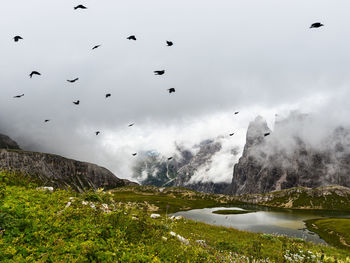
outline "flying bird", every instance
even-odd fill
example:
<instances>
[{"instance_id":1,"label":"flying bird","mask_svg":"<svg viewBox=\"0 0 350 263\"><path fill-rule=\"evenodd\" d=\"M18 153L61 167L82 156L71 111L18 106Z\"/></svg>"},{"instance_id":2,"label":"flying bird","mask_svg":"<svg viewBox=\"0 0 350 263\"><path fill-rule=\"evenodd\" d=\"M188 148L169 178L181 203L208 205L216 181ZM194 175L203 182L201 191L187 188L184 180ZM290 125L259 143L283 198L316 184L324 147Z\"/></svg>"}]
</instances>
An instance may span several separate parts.
<instances>
[{"instance_id":1,"label":"flying bird","mask_svg":"<svg viewBox=\"0 0 350 263\"><path fill-rule=\"evenodd\" d=\"M135 123L132 123L127 126L130 127L134 126Z\"/></svg>"},{"instance_id":2,"label":"flying bird","mask_svg":"<svg viewBox=\"0 0 350 263\"><path fill-rule=\"evenodd\" d=\"M264 133L264 137L269 136L271 134L269 133Z\"/></svg>"},{"instance_id":3,"label":"flying bird","mask_svg":"<svg viewBox=\"0 0 350 263\"><path fill-rule=\"evenodd\" d=\"M234 114L236 115L240 113L238 112L237 110Z\"/></svg>"},{"instance_id":4,"label":"flying bird","mask_svg":"<svg viewBox=\"0 0 350 263\"><path fill-rule=\"evenodd\" d=\"M173 157L169 157L168 159L169 161L173 159Z\"/></svg>"},{"instance_id":5,"label":"flying bird","mask_svg":"<svg viewBox=\"0 0 350 263\"><path fill-rule=\"evenodd\" d=\"M235 133L230 133L229 136L233 136L234 134Z\"/></svg>"},{"instance_id":6,"label":"flying bird","mask_svg":"<svg viewBox=\"0 0 350 263\"><path fill-rule=\"evenodd\" d=\"M20 94L22 95L17 95L12 98L20 98L24 96L24 94Z\"/></svg>"},{"instance_id":7,"label":"flying bird","mask_svg":"<svg viewBox=\"0 0 350 263\"><path fill-rule=\"evenodd\" d=\"M312 28L318 28L324 26L322 23L318 22L314 23L309 27Z\"/></svg>"},{"instance_id":8,"label":"flying bird","mask_svg":"<svg viewBox=\"0 0 350 263\"><path fill-rule=\"evenodd\" d=\"M97 131L95 133L97 137L100 133L100 131Z\"/></svg>"},{"instance_id":9,"label":"flying bird","mask_svg":"<svg viewBox=\"0 0 350 263\"><path fill-rule=\"evenodd\" d=\"M66 81L68 82L73 83L79 80L79 78L74 78L76 79L68 80Z\"/></svg>"},{"instance_id":10,"label":"flying bird","mask_svg":"<svg viewBox=\"0 0 350 263\"><path fill-rule=\"evenodd\" d=\"M17 41L24 39L20 36L16 36L13 38L15 42L19 42Z\"/></svg>"},{"instance_id":11,"label":"flying bird","mask_svg":"<svg viewBox=\"0 0 350 263\"><path fill-rule=\"evenodd\" d=\"M168 47L169 45L169 47L172 46L173 46L173 42L171 41L166 41Z\"/></svg>"},{"instance_id":12,"label":"flying bird","mask_svg":"<svg viewBox=\"0 0 350 263\"><path fill-rule=\"evenodd\" d=\"M74 9L74 10L81 9L86 9L88 8L83 5L77 5L79 6L75 6Z\"/></svg>"},{"instance_id":13,"label":"flying bird","mask_svg":"<svg viewBox=\"0 0 350 263\"><path fill-rule=\"evenodd\" d=\"M137 40L135 35L132 35L126 38L129 40L133 40L136 41Z\"/></svg>"},{"instance_id":14,"label":"flying bird","mask_svg":"<svg viewBox=\"0 0 350 263\"><path fill-rule=\"evenodd\" d=\"M32 71L29 75L31 79L33 76L34 75L40 75L42 74L36 71Z\"/></svg>"},{"instance_id":15,"label":"flying bird","mask_svg":"<svg viewBox=\"0 0 350 263\"><path fill-rule=\"evenodd\" d=\"M93 47L92 50L99 48L101 45L97 45Z\"/></svg>"},{"instance_id":16,"label":"flying bird","mask_svg":"<svg viewBox=\"0 0 350 263\"><path fill-rule=\"evenodd\" d=\"M109 93L105 95L105 98L107 98L111 97L111 94Z\"/></svg>"},{"instance_id":17,"label":"flying bird","mask_svg":"<svg viewBox=\"0 0 350 263\"><path fill-rule=\"evenodd\" d=\"M77 101L73 101L73 102L75 105L79 105L80 103L80 101L78 99Z\"/></svg>"},{"instance_id":18,"label":"flying bird","mask_svg":"<svg viewBox=\"0 0 350 263\"><path fill-rule=\"evenodd\" d=\"M170 92L168 93L173 93L174 92L175 94L175 88L171 88L167 90Z\"/></svg>"},{"instance_id":19,"label":"flying bird","mask_svg":"<svg viewBox=\"0 0 350 263\"><path fill-rule=\"evenodd\" d=\"M161 70L157 71L154 71L155 75L163 75L165 72L165 70Z\"/></svg>"},{"instance_id":20,"label":"flying bird","mask_svg":"<svg viewBox=\"0 0 350 263\"><path fill-rule=\"evenodd\" d=\"M137 154L138 153L133 153L132 156L136 156Z\"/></svg>"},{"instance_id":21,"label":"flying bird","mask_svg":"<svg viewBox=\"0 0 350 263\"><path fill-rule=\"evenodd\" d=\"M44 122L46 123L50 121L49 119L45 119Z\"/></svg>"}]
</instances>

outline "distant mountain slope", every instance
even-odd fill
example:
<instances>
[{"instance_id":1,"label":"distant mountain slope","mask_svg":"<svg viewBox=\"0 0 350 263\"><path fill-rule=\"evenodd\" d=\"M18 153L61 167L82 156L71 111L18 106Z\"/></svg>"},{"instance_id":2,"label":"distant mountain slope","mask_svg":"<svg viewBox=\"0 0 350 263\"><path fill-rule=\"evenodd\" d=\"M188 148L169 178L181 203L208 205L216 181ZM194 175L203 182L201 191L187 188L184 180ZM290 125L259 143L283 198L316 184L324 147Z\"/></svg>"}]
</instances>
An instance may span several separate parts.
<instances>
[{"instance_id":1,"label":"distant mountain slope","mask_svg":"<svg viewBox=\"0 0 350 263\"><path fill-rule=\"evenodd\" d=\"M324 187L312 188L314 189L301 187L287 189L285 190L262 194L249 194L238 197L238 199L242 202L253 204L263 205L272 207L297 209L318 210L343 211L350 211L350 188L339 186L322 186Z\"/></svg>"},{"instance_id":2,"label":"distant mountain slope","mask_svg":"<svg viewBox=\"0 0 350 263\"><path fill-rule=\"evenodd\" d=\"M20 148L16 142L9 137L5 135L1 134L0 135L0 149L17 149L19 150Z\"/></svg>"},{"instance_id":3,"label":"distant mountain slope","mask_svg":"<svg viewBox=\"0 0 350 263\"><path fill-rule=\"evenodd\" d=\"M45 185L63 188L70 186L75 190L81 192L87 189L92 189L103 188L110 189L126 185L124 181L115 176L108 170L93 164L67 159L63 157L55 155L42 153L29 152L17 150L8 150L2 149L0 152L0 170L6 170L35 176L41 180Z\"/></svg>"},{"instance_id":4,"label":"distant mountain slope","mask_svg":"<svg viewBox=\"0 0 350 263\"><path fill-rule=\"evenodd\" d=\"M197 191L211 193L222 193L230 185L226 183L214 183L209 181L203 182L204 181L193 180L195 174L200 171L200 169L210 166L213 156L221 150L221 144L218 140L212 139L214 140L206 140L197 145L194 146L195 151L192 151L178 147L178 155L174 157L170 160L166 157L154 152L145 153L136 164L134 168L134 177L144 185L152 185L160 187L166 186L169 187L183 187Z\"/></svg>"},{"instance_id":5,"label":"distant mountain slope","mask_svg":"<svg viewBox=\"0 0 350 263\"><path fill-rule=\"evenodd\" d=\"M87 163L69 159L56 155L43 153L31 152L19 150L18 144L6 136L0 136L0 148L6 148L4 149L0 149L0 170L11 171L30 176L34 176L47 186L50 186L64 188L70 187L75 190L81 192L87 189L95 189L100 188L111 189L117 187L133 184L127 180L120 179L108 170L95 164Z\"/></svg>"},{"instance_id":6,"label":"distant mountain slope","mask_svg":"<svg viewBox=\"0 0 350 263\"><path fill-rule=\"evenodd\" d=\"M335 185L350 186L350 130L343 127L339 127L333 130L328 131L327 135L316 144L308 143L318 136L313 129L308 130L312 124L312 120L309 116L300 114L292 114L287 118L280 121L276 121L273 133L268 127L265 120L260 117L256 118L248 127L246 143L242 156L234 168L232 183L225 192L234 195L239 195L251 193L263 193L295 187L308 187L313 188L328 185Z\"/></svg>"}]
</instances>

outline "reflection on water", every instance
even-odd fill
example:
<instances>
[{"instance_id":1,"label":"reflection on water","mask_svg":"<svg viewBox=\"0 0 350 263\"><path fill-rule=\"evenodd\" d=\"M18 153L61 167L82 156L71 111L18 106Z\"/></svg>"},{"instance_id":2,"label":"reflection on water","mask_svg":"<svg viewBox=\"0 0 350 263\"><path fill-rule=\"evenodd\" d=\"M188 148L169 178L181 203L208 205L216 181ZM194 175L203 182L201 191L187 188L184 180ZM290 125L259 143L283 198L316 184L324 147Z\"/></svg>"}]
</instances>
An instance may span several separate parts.
<instances>
[{"instance_id":1,"label":"reflection on water","mask_svg":"<svg viewBox=\"0 0 350 263\"><path fill-rule=\"evenodd\" d=\"M181 215L186 218L210 224L235 228L241 230L271 234L286 235L292 237L302 238L307 241L318 243L325 243L318 235L306 230L304 220L305 220L323 217L350 217L349 214L327 211L301 211L263 208L254 206L248 206L244 209L258 211L246 214L224 215L214 214L212 211L230 209L245 210L239 207L223 207L199 209L179 212L173 215Z\"/></svg>"}]
</instances>

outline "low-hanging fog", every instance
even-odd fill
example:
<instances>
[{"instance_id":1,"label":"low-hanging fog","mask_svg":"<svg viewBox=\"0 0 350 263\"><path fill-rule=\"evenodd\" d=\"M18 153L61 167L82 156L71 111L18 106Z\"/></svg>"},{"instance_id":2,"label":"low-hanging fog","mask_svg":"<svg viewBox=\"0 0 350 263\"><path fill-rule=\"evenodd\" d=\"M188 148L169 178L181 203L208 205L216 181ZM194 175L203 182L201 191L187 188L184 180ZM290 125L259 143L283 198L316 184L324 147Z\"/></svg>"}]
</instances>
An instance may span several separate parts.
<instances>
[{"instance_id":1,"label":"low-hanging fog","mask_svg":"<svg viewBox=\"0 0 350 263\"><path fill-rule=\"evenodd\" d=\"M282 118L295 109L313 115L314 121L304 131L311 143L316 143L337 126L349 124L350 54L348 50L350 39L349 14L350 2L345 0L304 1L254 0L230 0L214 1L210 0L176 1L158 0L104 1L32 0L28 1L12 0L2 4L0 11L0 23L2 27L0 35L0 132L8 135L17 141L23 149L60 154L70 158L97 163L108 168L119 177L131 179L131 168L135 159L131 154L135 152L155 150L166 156L174 155L178 143L189 148L203 140L235 133L232 137L222 140L223 150L215 157L209 170L196 176L201 180L230 181L233 166L241 154L233 156L230 149L239 146L242 152L248 123L258 115L264 116L272 130L276 113ZM318 29L308 28L313 22L322 22L325 26ZM77 3L86 5L88 10L72 10ZM154 76L153 70L167 70L164 76ZM41 72L42 76L28 77L32 69ZM20 34L24 39L16 43L11 39ZM174 47L166 47L166 39L174 42ZM80 80L73 84L65 81L76 77ZM137 41L125 40L130 35L136 35ZM168 94L167 89L176 88L176 93ZM92 46L101 44L101 48L91 51ZM79 99L82 103L77 107L72 102ZM23 93L25 97L18 99L12 97ZM106 92L113 95L105 100ZM98 137L94 131L102 131Z\"/></svg>"}]
</instances>

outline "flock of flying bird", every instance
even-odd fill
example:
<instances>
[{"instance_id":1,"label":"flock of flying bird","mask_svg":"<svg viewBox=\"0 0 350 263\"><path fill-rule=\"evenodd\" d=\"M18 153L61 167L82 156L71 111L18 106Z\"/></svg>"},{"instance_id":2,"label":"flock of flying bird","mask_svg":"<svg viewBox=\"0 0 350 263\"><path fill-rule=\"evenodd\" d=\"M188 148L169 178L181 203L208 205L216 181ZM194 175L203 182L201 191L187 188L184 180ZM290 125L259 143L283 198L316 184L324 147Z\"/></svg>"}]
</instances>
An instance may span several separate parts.
<instances>
[{"instance_id":1,"label":"flock of flying bird","mask_svg":"<svg viewBox=\"0 0 350 263\"><path fill-rule=\"evenodd\" d=\"M310 28L319 28L325 25L321 24L323 23L318 22L311 24ZM41 73L37 71L32 71L29 75L30 78L33 78L33 76L41 76ZM165 70L156 70L153 74L160 76L165 74ZM87 9L87 7L83 5L78 5L74 7L74 10L83 9L81 10ZM18 42L23 39L21 36L17 35L18 36L13 37L14 42ZM126 39L136 41L137 39L135 35L131 35ZM169 47L173 46L175 44L171 41L166 41L166 45ZM77 78L69 80L67 80L67 82L72 83L74 83L79 80L78 76ZM171 88L167 90L170 94L175 92L175 88ZM104 95L106 99L110 97L111 97L112 93L108 93ZM24 94L20 94L13 97L14 98L20 98L24 96ZM80 100L75 100L77 101L73 101L73 104L78 105L80 104ZM102 46L100 45L96 45L91 49L94 50L98 48ZM101 132L96 130L95 135L98 136ZM132 127L136 123L132 123L128 125L128 127ZM50 119L45 119L44 122L46 123L50 121ZM269 133L265 133L264 135L265 137L271 134ZM233 136L235 134L230 132L229 136ZM236 115L240 112L237 111L233 113ZM136 156L137 154L138 153L134 153L131 155ZM174 157L169 157L168 160L170 160Z\"/></svg>"},{"instance_id":2,"label":"flock of flying bird","mask_svg":"<svg viewBox=\"0 0 350 263\"><path fill-rule=\"evenodd\" d=\"M30 78L33 78L33 76L41 76L41 73L37 71L32 71L29 75ZM160 76L165 74L165 70L157 70L153 72L155 73L153 74ZM14 37L13 38L14 42L18 42L24 39L20 36L18 35ZM81 9L87 9L87 7L83 5L78 5L74 7L74 10ZM136 41L137 39L135 35L131 35L125 39L130 40ZM78 77L73 79L67 80L67 82L72 83L76 83L79 79ZM171 41L167 40L166 44L169 48L175 44ZM168 91L171 95L171 93L175 93L175 88L169 88ZM112 96L111 92L104 95L106 99ZM24 94L20 94L13 97L14 98L20 98L24 96ZM75 100L77 101L73 101L73 104L78 105L80 104L80 100ZM100 45L96 45L91 49L94 50L98 48L102 46ZM98 136L101 132L96 130L95 135ZM136 123L132 123L128 125L128 127L132 127ZM46 123L50 121L50 119L46 119L45 118L44 123ZM137 154L136 152L131 155L136 156ZM167 159L171 160L173 158L171 157Z\"/></svg>"}]
</instances>

